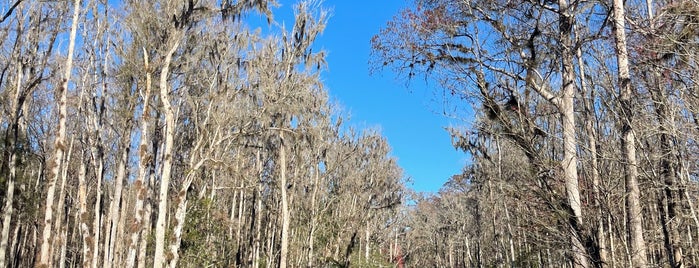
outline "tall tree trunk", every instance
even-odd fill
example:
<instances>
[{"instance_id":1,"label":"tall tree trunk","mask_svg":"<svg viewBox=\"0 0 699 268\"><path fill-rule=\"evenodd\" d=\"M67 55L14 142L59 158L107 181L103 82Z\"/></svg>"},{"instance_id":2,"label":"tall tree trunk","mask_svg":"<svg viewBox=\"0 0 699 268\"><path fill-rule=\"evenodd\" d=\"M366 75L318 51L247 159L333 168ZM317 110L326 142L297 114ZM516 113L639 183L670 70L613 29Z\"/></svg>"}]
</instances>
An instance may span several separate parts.
<instances>
[{"instance_id":1,"label":"tall tree trunk","mask_svg":"<svg viewBox=\"0 0 699 268\"><path fill-rule=\"evenodd\" d=\"M575 52L573 48L572 29L575 18L567 0L559 0L559 24L560 30L559 41L561 46L562 70L562 94L559 108L561 113L564 149L564 154L562 163L565 176L565 186L568 203L572 214L569 220L575 266L578 267L589 267L589 261L583 241L582 232L582 207L578 182L576 137L575 114L574 108L575 84L575 72L573 62Z\"/></svg>"},{"instance_id":2,"label":"tall tree trunk","mask_svg":"<svg viewBox=\"0 0 699 268\"><path fill-rule=\"evenodd\" d=\"M6 256L7 246L9 238L11 221L13 212L13 206L16 175L17 156L19 148L18 146L19 130L19 122L21 114L21 109L26 96L22 89L22 83L23 69L20 63L17 69L17 76L15 97L12 105L11 128L10 133L5 138L5 143L9 152L8 162L9 172L9 176L6 178L7 184L4 207L3 208L2 232L0 234L0 268L6 267Z\"/></svg>"},{"instance_id":3,"label":"tall tree trunk","mask_svg":"<svg viewBox=\"0 0 699 268\"><path fill-rule=\"evenodd\" d=\"M314 267L315 243L315 232L317 228L318 223L317 214L317 198L320 180L320 170L317 164L314 167L314 178L312 194L311 199L311 217L309 239L308 237L309 242L308 263L307 267Z\"/></svg>"},{"instance_id":4,"label":"tall tree trunk","mask_svg":"<svg viewBox=\"0 0 699 268\"><path fill-rule=\"evenodd\" d=\"M186 214L187 200L187 192L192 182L193 178L192 174L185 179L182 185L182 187L178 193L177 196L178 203L175 212L175 225L173 229L172 240L169 246L169 253L171 258L167 267L172 268L176 268L179 257L178 253L181 241L182 231L184 226Z\"/></svg>"},{"instance_id":5,"label":"tall tree trunk","mask_svg":"<svg viewBox=\"0 0 699 268\"><path fill-rule=\"evenodd\" d=\"M91 261L92 255L90 251L91 247L91 241L94 241L90 233L88 222L87 199L86 170L84 152L82 152L83 158L80 164L78 179L78 199L79 205L78 222L82 236L82 267L91 267Z\"/></svg>"},{"instance_id":6,"label":"tall tree trunk","mask_svg":"<svg viewBox=\"0 0 699 268\"><path fill-rule=\"evenodd\" d=\"M203 133L199 133L196 143L191 150L188 169L187 173L180 189L177 195L177 204L175 214L175 225L173 231L173 236L169 245L169 252L172 259L169 262L168 267L172 268L176 268L179 257L178 253L180 246L182 234L186 219L186 211L188 199L188 192L197 172L208 158L202 158L197 161L196 156L200 155L198 152L202 149L205 143L204 139L207 135ZM217 136L218 130L211 130L213 132L209 146L213 147L217 147L222 140L214 140L220 137ZM211 113L211 109L213 106L209 103L205 118L201 124L203 126L209 126L209 121ZM212 199L213 201L214 186L212 183Z\"/></svg>"},{"instance_id":7,"label":"tall tree trunk","mask_svg":"<svg viewBox=\"0 0 699 268\"><path fill-rule=\"evenodd\" d=\"M69 207L65 207L66 192L65 185L66 187L68 168L66 167L61 171L63 172L60 186L58 207L59 211L57 218L56 226L55 230L56 234L60 234L59 238L53 240L53 248L56 249L56 248L60 249L61 255L56 257L59 261L59 267L64 266L62 259L64 259L67 248L68 240L67 242L68 226L70 217L69 214ZM73 148L74 140L72 137L70 143L68 150L65 162L69 164L71 157Z\"/></svg>"},{"instance_id":8,"label":"tall tree trunk","mask_svg":"<svg viewBox=\"0 0 699 268\"><path fill-rule=\"evenodd\" d=\"M149 236L152 232L153 223L151 219L153 211L153 204L151 199L154 195L155 183L155 168L153 164L151 167L151 171L149 174L149 179L146 180L147 184L144 187L144 194L149 200L144 205L143 213L143 217L146 221L140 231L140 239L138 251L138 259L137 268L145 268L147 261L147 248L150 238ZM157 153L157 147L153 150ZM154 143L158 143L156 140ZM156 153L153 155L157 155Z\"/></svg>"},{"instance_id":9,"label":"tall tree trunk","mask_svg":"<svg viewBox=\"0 0 699 268\"><path fill-rule=\"evenodd\" d=\"M280 266L278 267L285 268L287 267L288 244L289 234L290 215L289 208L287 191L286 164L286 147L283 130L280 130L279 139L280 137L280 152L279 150L280 172L281 200L282 223L281 240L281 249Z\"/></svg>"},{"instance_id":10,"label":"tall tree trunk","mask_svg":"<svg viewBox=\"0 0 699 268\"><path fill-rule=\"evenodd\" d=\"M101 213L102 183L104 176L104 149L102 144L101 133L102 124L101 123L101 114L94 106L93 117L93 139L90 139L91 147L92 160L95 176L96 183L95 192L95 197L93 215L92 232L93 236L91 241L92 251L91 262L92 268L96 268L99 263L99 250L101 231ZM93 95L93 103L95 101Z\"/></svg>"},{"instance_id":11,"label":"tall tree trunk","mask_svg":"<svg viewBox=\"0 0 699 268\"><path fill-rule=\"evenodd\" d=\"M61 163L66 147L66 126L68 85L72 71L73 56L80 12L80 0L74 0L74 10L72 20L68 51L66 62L64 69L65 71L61 86L57 88L56 96L60 98L57 105L59 122L57 128L57 133L54 144L55 150L53 157L53 162L50 168L51 172L48 179L47 184L46 201L44 213L43 227L38 255L37 267L51 267L51 239L53 219L53 207L56 183L60 174Z\"/></svg>"},{"instance_id":12,"label":"tall tree trunk","mask_svg":"<svg viewBox=\"0 0 699 268\"><path fill-rule=\"evenodd\" d=\"M126 226L127 212L130 207L129 205L132 200L127 196L122 198L123 205L122 203L120 210L120 215L119 220L117 224L117 235L115 239L115 242L112 265L115 267L124 267L124 263L125 255L124 246L129 242L125 240L125 237L129 237L126 231Z\"/></svg>"},{"instance_id":13,"label":"tall tree trunk","mask_svg":"<svg viewBox=\"0 0 699 268\"><path fill-rule=\"evenodd\" d=\"M144 67L146 80L142 98L143 102L140 130L140 140L138 150L139 160L138 164L139 172L135 180L133 187L136 194L136 199L134 207L134 219L128 229L131 231L126 263L126 267L134 267L138 248L139 236L144 228L143 217L143 209L148 193L148 179L151 163L153 156L148 151L148 145L150 141L149 134L150 108L150 104L152 84L151 78L150 65L147 50L143 48Z\"/></svg>"},{"instance_id":14,"label":"tall tree trunk","mask_svg":"<svg viewBox=\"0 0 699 268\"><path fill-rule=\"evenodd\" d=\"M120 213L120 209L122 200L123 184L126 177L128 161L130 150L131 123L129 119L122 135L120 143L121 153L117 169L117 174L114 180L114 190L112 199L110 204L107 227L110 234L105 239L105 245L103 267L106 268L111 268L114 261L115 250L117 237L118 224L122 216Z\"/></svg>"},{"instance_id":15,"label":"tall tree trunk","mask_svg":"<svg viewBox=\"0 0 699 268\"><path fill-rule=\"evenodd\" d=\"M633 111L631 102L632 92L628 62L628 54L626 46L624 0L613 0L613 15L614 25L612 28L615 38L615 45L617 57L619 93L622 115L622 149L626 163L624 164L625 174L627 214L631 259L633 267L647 267L646 250L646 245L643 237L642 218L642 213L640 199L640 191L638 183L638 175L635 142L636 142L635 135L632 127Z\"/></svg>"},{"instance_id":16,"label":"tall tree trunk","mask_svg":"<svg viewBox=\"0 0 699 268\"><path fill-rule=\"evenodd\" d=\"M606 243L605 225L604 220L602 200L600 178L597 145L597 140L598 136L594 123L596 119L594 107L595 93L587 87L585 71L585 66L580 46L576 52L580 73L581 85L581 89L584 101L585 119L585 128L588 138L588 145L590 152L590 158L592 185L592 189L595 209L597 214L597 222L595 228L595 235L597 246L599 250L599 258L598 262L600 267L607 267L609 259Z\"/></svg>"},{"instance_id":17,"label":"tall tree trunk","mask_svg":"<svg viewBox=\"0 0 699 268\"><path fill-rule=\"evenodd\" d=\"M672 125L676 121L668 106L669 101L662 88L658 84L658 88L649 90L652 98L659 126L661 154L660 160L661 174L664 184L662 211L664 215L662 215L664 224L663 229L666 230L666 244L670 265L675 268L683 267L683 255L679 232L680 225L678 223L679 219L676 217L681 217L678 212L679 208L678 201L680 198L678 189L679 185L677 176L678 172L678 153L673 145L675 137Z\"/></svg>"},{"instance_id":18,"label":"tall tree trunk","mask_svg":"<svg viewBox=\"0 0 699 268\"><path fill-rule=\"evenodd\" d=\"M165 56L160 75L160 95L163 107L165 119L165 144L163 153L162 174L161 172L160 182L158 204L158 213L155 230L156 233L155 240L154 268L161 268L166 261L164 256L165 244L166 220L169 184L170 183L172 168L174 139L176 124L175 114L170 102L169 89L167 85L172 57L179 46L180 42L176 32L174 42Z\"/></svg>"}]
</instances>

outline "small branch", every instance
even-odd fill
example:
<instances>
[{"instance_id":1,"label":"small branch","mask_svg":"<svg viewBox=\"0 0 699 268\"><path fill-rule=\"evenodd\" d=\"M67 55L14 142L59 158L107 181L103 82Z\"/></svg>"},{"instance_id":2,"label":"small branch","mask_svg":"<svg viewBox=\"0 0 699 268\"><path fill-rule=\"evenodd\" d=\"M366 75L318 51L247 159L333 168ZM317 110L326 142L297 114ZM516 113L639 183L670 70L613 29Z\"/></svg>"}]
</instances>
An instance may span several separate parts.
<instances>
[{"instance_id":1,"label":"small branch","mask_svg":"<svg viewBox=\"0 0 699 268\"><path fill-rule=\"evenodd\" d=\"M17 0L9 9L0 21L1 24L3 22L13 13L14 9L24 0Z\"/></svg>"}]
</instances>

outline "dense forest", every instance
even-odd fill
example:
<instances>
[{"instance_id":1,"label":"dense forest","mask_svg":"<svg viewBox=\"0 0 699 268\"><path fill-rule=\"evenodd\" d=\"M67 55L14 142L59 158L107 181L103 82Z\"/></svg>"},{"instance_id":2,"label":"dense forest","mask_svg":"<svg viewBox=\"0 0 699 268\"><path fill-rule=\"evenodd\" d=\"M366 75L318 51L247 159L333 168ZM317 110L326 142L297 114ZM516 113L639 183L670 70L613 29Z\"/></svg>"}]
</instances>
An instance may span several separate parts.
<instances>
[{"instance_id":1,"label":"dense forest","mask_svg":"<svg viewBox=\"0 0 699 268\"><path fill-rule=\"evenodd\" d=\"M437 194L417 193L410 189L385 137L376 129L354 129L324 87L325 52L317 49L316 39L328 23L327 3L303 0L296 4L290 28L275 19L276 0L47 1L11 0L0 3L0 196L1 200L0 267L565 267L696 267L699 257L699 2L692 0L664 1L611 0L607 1L413 0L369 41L373 51L368 67L374 71L389 70L403 80L424 79L437 85L456 115L472 114L465 126L449 128L454 146L471 156L462 173L453 175Z\"/></svg>"}]
</instances>

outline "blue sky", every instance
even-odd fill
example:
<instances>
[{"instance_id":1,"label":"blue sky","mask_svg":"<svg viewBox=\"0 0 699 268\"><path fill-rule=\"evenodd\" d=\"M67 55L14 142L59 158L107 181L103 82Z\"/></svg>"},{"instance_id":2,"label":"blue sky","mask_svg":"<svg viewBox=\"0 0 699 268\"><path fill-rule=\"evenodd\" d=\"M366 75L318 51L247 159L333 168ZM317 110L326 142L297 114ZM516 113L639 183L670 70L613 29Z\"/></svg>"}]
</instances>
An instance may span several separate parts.
<instances>
[{"instance_id":1,"label":"blue sky","mask_svg":"<svg viewBox=\"0 0 699 268\"><path fill-rule=\"evenodd\" d=\"M322 5L332 11L325 32L316 42L316 46L324 49L327 53L328 70L323 73L323 79L330 94L351 117L350 124L360 129L371 127L378 128L388 140L399 163L408 177L412 178L412 188L418 191L436 192L451 175L459 173L466 162L467 156L453 148L445 127L462 125L459 121L451 120L441 114L442 108L436 97L439 93L436 83L426 84L422 77L409 83L400 80L389 69L379 73L369 74L370 39L403 7L410 1L398 0L371 1L367 0L348 1L344 0L325 0ZM288 19L296 0L280 0L282 6L275 10L275 18L280 21ZM293 21L284 21L288 28L293 25Z\"/></svg>"}]
</instances>

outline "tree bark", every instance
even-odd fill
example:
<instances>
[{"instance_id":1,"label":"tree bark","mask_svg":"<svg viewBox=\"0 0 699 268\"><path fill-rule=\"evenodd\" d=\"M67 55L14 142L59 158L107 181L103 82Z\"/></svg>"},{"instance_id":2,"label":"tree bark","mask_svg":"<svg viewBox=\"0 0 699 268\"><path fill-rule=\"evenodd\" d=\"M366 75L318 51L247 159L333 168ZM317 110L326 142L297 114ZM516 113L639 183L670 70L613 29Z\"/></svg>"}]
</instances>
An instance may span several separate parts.
<instances>
[{"instance_id":1,"label":"tree bark","mask_svg":"<svg viewBox=\"0 0 699 268\"><path fill-rule=\"evenodd\" d=\"M90 233L88 222L87 199L86 172L86 168L85 164L86 160L84 156L84 152L80 152L83 154L83 158L80 164L78 179L78 193L79 211L78 215L80 230L82 234L82 267L91 267L91 261L92 255L90 251L91 247L91 241L94 241Z\"/></svg>"},{"instance_id":2,"label":"tree bark","mask_svg":"<svg viewBox=\"0 0 699 268\"><path fill-rule=\"evenodd\" d=\"M575 89L575 72L573 64L573 60L575 51L573 50L572 29L574 22L574 17L571 13L571 8L567 0L559 0L559 41L561 46L562 70L562 94L559 108L561 112L564 149L564 154L562 163L565 176L565 186L567 198L570 208L572 214L569 221L573 248L575 267L589 267L589 262L588 255L582 239L582 211L578 179L577 162L576 133L574 103Z\"/></svg>"},{"instance_id":3,"label":"tree bark","mask_svg":"<svg viewBox=\"0 0 699 268\"><path fill-rule=\"evenodd\" d=\"M10 228L13 211L13 206L16 175L16 170L18 147L19 124L21 109L25 97L26 97L22 91L22 81L23 71L20 65L17 69L17 76L15 97L12 105L11 128L11 133L12 137L6 134L5 141L10 155L8 159L9 175L7 178L7 184L5 200L3 211L3 220L2 231L0 234L0 267L5 267L7 246L9 238Z\"/></svg>"},{"instance_id":4,"label":"tree bark","mask_svg":"<svg viewBox=\"0 0 699 268\"><path fill-rule=\"evenodd\" d=\"M130 149L131 122L129 121L122 135L120 146L122 152L117 169L117 175L114 179L114 188L113 197L110 203L107 228L109 228L109 235L105 239L105 246L103 268L111 268L114 261L118 227L122 215L120 214L123 191L123 184L126 177L128 160Z\"/></svg>"},{"instance_id":5,"label":"tree bark","mask_svg":"<svg viewBox=\"0 0 699 268\"><path fill-rule=\"evenodd\" d=\"M92 228L93 238L91 243L92 249L91 263L92 268L96 268L99 263L99 250L101 231L101 217L102 183L104 176L104 149L102 143L101 132L102 125L101 120L101 112L97 110L97 107L93 107L94 109L92 114L93 122L92 139L89 139L91 146L92 161L94 170L96 185ZM96 103L96 97L93 95L93 103Z\"/></svg>"},{"instance_id":6,"label":"tree bark","mask_svg":"<svg viewBox=\"0 0 699 268\"><path fill-rule=\"evenodd\" d=\"M628 62L628 54L626 46L625 23L625 17L624 4L623 0L613 0L613 15L614 25L612 28L615 38L615 45L617 57L619 95L622 112L621 125L623 154L626 162L624 163L626 192L627 214L628 228L630 240L630 248L632 267L647 267L646 252L646 245L643 237L642 218L642 213L640 199L640 191L638 183L638 175L635 142L637 141L632 127L633 111L631 102L632 92Z\"/></svg>"},{"instance_id":7,"label":"tree bark","mask_svg":"<svg viewBox=\"0 0 699 268\"><path fill-rule=\"evenodd\" d=\"M280 268L286 268L287 266L288 244L289 234L290 214L289 209L287 189L286 166L286 147L283 130L280 130L279 139L280 137L280 152L279 150L280 172L281 200L282 223L281 240L281 247Z\"/></svg>"},{"instance_id":8,"label":"tree bark","mask_svg":"<svg viewBox=\"0 0 699 268\"><path fill-rule=\"evenodd\" d=\"M169 89L167 85L172 57L179 46L180 40L175 37L174 42L165 56L160 75L160 95L163 107L165 119L165 127L166 131L165 138L165 144L163 154L162 170L159 190L158 209L158 214L156 222L156 228L154 263L154 268L161 268L166 261L164 256L165 246L165 242L166 220L169 184L171 178L173 155L174 139L176 124L175 114L170 102Z\"/></svg>"},{"instance_id":9,"label":"tree bark","mask_svg":"<svg viewBox=\"0 0 699 268\"><path fill-rule=\"evenodd\" d=\"M662 229L666 230L666 248L670 265L675 268L683 267L683 251L680 242L678 218L676 217L681 217L678 212L679 208L678 201L680 199L679 192L679 184L677 176L678 172L677 153L673 144L675 137L672 125L675 121L674 117L670 109L668 108L669 102L663 88L659 88L649 90L651 95L657 118L660 134L660 144L661 150L660 165L661 171L660 173L664 183L663 200L663 221L664 225Z\"/></svg>"},{"instance_id":10,"label":"tree bark","mask_svg":"<svg viewBox=\"0 0 699 268\"><path fill-rule=\"evenodd\" d=\"M53 218L53 207L56 183L60 174L60 170L64 153L66 148L66 129L67 103L68 84L71 76L75 43L78 25L78 19L80 15L80 0L74 0L74 10L72 20L68 51L66 62L64 69L65 71L61 86L57 88L56 96L60 98L57 105L59 122L57 128L57 134L54 142L55 152L53 156L53 162L50 169L51 173L47 182L46 202L45 204L43 226L38 257L37 267L51 267L51 242Z\"/></svg>"},{"instance_id":11,"label":"tree bark","mask_svg":"<svg viewBox=\"0 0 699 268\"><path fill-rule=\"evenodd\" d=\"M143 208L147 197L148 189L148 180L150 165L153 157L148 151L148 143L150 142L149 133L150 107L151 92L152 86L150 66L147 50L143 48L144 67L146 80L142 98L143 102L140 130L140 140L138 149L139 159L139 172L136 178L133 186L136 193L136 199L134 207L134 219L129 227L130 233L131 231L126 263L126 267L134 267L136 259L139 236L144 228L143 217Z\"/></svg>"},{"instance_id":12,"label":"tree bark","mask_svg":"<svg viewBox=\"0 0 699 268\"><path fill-rule=\"evenodd\" d=\"M600 267L607 267L609 259L608 249L606 245L606 239L604 218L602 207L602 200L599 167L597 144L598 135L594 123L596 120L594 105L595 93L587 87L585 71L585 66L580 47L576 51L581 81L581 89L584 101L585 119L585 128L588 138L588 145L590 153L591 176L592 180L592 187L595 209L597 213L597 224L595 228L596 243L599 250L599 258L598 262Z\"/></svg>"}]
</instances>

